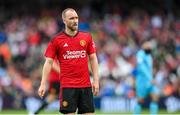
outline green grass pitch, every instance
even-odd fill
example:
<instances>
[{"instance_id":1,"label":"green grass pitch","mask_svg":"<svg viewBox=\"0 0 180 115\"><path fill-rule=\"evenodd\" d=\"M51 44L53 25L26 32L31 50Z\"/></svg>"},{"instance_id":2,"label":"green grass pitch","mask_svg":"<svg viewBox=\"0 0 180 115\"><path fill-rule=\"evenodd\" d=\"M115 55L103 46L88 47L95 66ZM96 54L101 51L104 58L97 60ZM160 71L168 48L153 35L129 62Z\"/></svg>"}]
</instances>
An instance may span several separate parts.
<instances>
[{"instance_id":1,"label":"green grass pitch","mask_svg":"<svg viewBox=\"0 0 180 115\"><path fill-rule=\"evenodd\" d=\"M8 115L12 114L23 115L28 115L28 112L25 110L2 110L0 113L0 115L6 115L4 114ZM38 115L59 115L61 114L57 111L43 111ZM99 110L95 110L97 111L94 113L99 114L104 114L109 115L114 114L118 115L116 114L121 115L129 114L129 115L133 113L120 113L122 112L116 113L103 113ZM180 115L180 111L172 113L169 113L165 110L160 110L158 114L164 115L167 114L173 115L171 114L176 115L174 114ZM147 110L145 110L141 113L144 114L149 114L149 111Z\"/></svg>"}]
</instances>

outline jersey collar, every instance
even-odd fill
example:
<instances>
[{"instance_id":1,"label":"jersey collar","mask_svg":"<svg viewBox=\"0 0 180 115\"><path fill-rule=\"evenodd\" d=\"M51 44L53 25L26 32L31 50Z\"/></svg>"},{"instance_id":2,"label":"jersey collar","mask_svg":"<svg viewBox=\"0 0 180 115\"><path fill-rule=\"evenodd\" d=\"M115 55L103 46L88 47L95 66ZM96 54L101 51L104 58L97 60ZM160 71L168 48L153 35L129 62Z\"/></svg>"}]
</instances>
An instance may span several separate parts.
<instances>
[{"instance_id":1,"label":"jersey collar","mask_svg":"<svg viewBox=\"0 0 180 115\"><path fill-rule=\"evenodd\" d=\"M74 36L71 36L64 31L66 30L63 30L63 33L67 36L72 38L76 37L79 33L79 29L77 32Z\"/></svg>"}]
</instances>

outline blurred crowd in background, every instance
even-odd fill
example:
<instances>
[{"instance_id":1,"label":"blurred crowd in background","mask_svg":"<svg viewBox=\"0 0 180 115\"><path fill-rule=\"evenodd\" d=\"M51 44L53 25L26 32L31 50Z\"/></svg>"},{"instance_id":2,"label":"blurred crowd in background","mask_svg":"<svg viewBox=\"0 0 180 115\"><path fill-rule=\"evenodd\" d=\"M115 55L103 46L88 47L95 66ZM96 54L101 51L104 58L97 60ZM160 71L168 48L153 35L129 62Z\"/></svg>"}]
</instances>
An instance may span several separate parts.
<instances>
[{"instance_id":1,"label":"blurred crowd in background","mask_svg":"<svg viewBox=\"0 0 180 115\"><path fill-rule=\"evenodd\" d=\"M61 12L64 8L69 7L75 8L79 14L79 30L92 32L91 33L97 48L97 54L99 62L100 92L99 97L110 96L124 96L128 98L135 98L134 77L136 73L135 62L135 55L140 46L141 41L145 39L152 39L153 43L153 51L152 53L154 61L154 77L157 85L160 89L162 97L174 96L180 99L180 18L178 14L180 10L173 11L173 8L179 3L173 3L166 0L166 4L161 0L157 0L157 3L153 0L149 2L145 3L141 0L138 2L120 1L116 1L112 2L108 0L106 2L102 0L89 0L82 2L78 0L71 3L64 0L60 2L56 0L52 3L47 0L41 0L40 3L34 1L26 3L22 1L16 3L8 0L3 2L0 9L0 79L0 109L20 109L25 108L25 100L29 97L38 97L37 93L41 78L42 65L44 62L44 51L48 43L54 35L63 30L64 25L61 19ZM156 7L159 3L160 7Z\"/></svg>"}]
</instances>

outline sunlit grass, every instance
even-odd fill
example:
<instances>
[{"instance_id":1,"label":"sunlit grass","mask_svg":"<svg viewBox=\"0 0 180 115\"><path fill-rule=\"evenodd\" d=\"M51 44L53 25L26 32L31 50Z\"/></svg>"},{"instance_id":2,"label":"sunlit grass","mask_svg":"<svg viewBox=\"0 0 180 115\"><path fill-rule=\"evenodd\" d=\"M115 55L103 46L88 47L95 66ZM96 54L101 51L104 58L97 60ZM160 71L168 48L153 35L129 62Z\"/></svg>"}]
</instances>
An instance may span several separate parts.
<instances>
[{"instance_id":1,"label":"sunlit grass","mask_svg":"<svg viewBox=\"0 0 180 115\"><path fill-rule=\"evenodd\" d=\"M10 114L14 114L21 115L19 114L23 115L21 114L26 115L28 115L28 112L25 110L2 110L0 113L1 114L7 114L5 115ZM114 114L124 115L127 114L133 114L131 113L127 113L119 112L105 113L101 112L100 110L96 110L96 114L109 114L107 115ZM41 111L39 115L43 114L44 115L44 114L49 115L54 115L52 114L56 115L60 115L61 114L57 111ZM180 111L172 113L168 113L166 110L161 110L160 109L159 114L179 114L180 115ZM149 110L145 110L141 113L144 114L149 114Z\"/></svg>"}]
</instances>

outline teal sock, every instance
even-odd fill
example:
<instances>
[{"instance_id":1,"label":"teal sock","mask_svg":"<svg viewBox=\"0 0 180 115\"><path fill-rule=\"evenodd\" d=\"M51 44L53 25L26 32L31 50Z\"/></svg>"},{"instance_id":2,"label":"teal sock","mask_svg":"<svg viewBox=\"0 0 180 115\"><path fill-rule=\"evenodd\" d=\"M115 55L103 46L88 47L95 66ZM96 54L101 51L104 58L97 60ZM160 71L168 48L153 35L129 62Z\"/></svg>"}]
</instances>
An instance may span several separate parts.
<instances>
[{"instance_id":1,"label":"teal sock","mask_svg":"<svg viewBox=\"0 0 180 115\"><path fill-rule=\"evenodd\" d=\"M157 102L151 102L150 105L150 111L151 115L157 115L158 111L158 106Z\"/></svg>"},{"instance_id":2,"label":"teal sock","mask_svg":"<svg viewBox=\"0 0 180 115\"><path fill-rule=\"evenodd\" d=\"M134 115L136 115L140 114L142 110L140 109L142 109L141 104L137 102L134 109Z\"/></svg>"}]
</instances>

